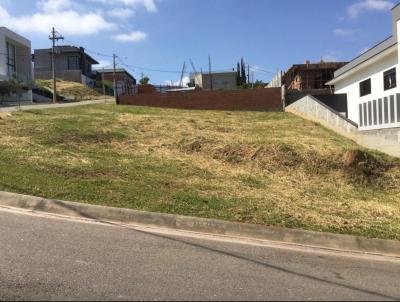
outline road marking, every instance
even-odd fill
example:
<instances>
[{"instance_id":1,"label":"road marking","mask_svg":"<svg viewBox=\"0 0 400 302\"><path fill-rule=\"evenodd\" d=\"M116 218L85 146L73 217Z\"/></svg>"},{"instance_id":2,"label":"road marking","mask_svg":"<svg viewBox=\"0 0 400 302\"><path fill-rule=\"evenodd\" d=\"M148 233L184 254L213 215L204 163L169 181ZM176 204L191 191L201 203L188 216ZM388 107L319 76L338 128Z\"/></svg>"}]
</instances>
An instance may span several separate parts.
<instances>
[{"instance_id":1,"label":"road marking","mask_svg":"<svg viewBox=\"0 0 400 302\"><path fill-rule=\"evenodd\" d=\"M74 217L55 214L5 206L0 206L0 211L22 216L30 216L40 218L60 220L78 223L90 224L100 226L104 226L125 229L129 229L145 233L169 236L182 237L219 242L261 247L294 251L323 255L340 257L355 258L363 260L400 263L400 257L393 255L384 255L352 251L348 251L297 244L274 241L245 237L216 234L202 233L190 231L166 228L148 225L134 224L130 224L108 221L100 221L93 219L78 217Z\"/></svg>"}]
</instances>

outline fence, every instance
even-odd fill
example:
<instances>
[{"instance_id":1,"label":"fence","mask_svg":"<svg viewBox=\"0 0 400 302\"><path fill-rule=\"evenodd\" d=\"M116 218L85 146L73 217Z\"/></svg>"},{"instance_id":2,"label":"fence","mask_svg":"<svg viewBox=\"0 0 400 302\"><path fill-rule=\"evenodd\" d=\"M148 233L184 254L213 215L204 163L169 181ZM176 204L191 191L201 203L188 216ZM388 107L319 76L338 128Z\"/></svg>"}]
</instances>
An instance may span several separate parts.
<instances>
[{"instance_id":1,"label":"fence","mask_svg":"<svg viewBox=\"0 0 400 302\"><path fill-rule=\"evenodd\" d=\"M281 88L271 88L267 89L238 90L210 91L178 92L145 94L139 95L126 95L120 97L120 105L131 105L157 107L167 108L186 109L219 110L238 110L261 111L283 111L283 106L281 92Z\"/></svg>"}]
</instances>

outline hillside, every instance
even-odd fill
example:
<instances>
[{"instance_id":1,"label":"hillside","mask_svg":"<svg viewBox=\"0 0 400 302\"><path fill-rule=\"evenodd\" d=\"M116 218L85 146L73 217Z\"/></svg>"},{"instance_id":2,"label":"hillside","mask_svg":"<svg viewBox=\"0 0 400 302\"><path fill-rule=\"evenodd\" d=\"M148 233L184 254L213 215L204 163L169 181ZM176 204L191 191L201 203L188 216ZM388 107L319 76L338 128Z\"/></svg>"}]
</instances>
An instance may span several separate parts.
<instances>
[{"instance_id":1,"label":"hillside","mask_svg":"<svg viewBox=\"0 0 400 302\"><path fill-rule=\"evenodd\" d=\"M57 90L58 94L66 98L66 99L78 101L83 100L89 100L98 99L104 96L103 95L83 84L79 83L60 80L57 80ZM47 88L52 90L52 86L53 84L52 80L37 80L39 85Z\"/></svg>"},{"instance_id":2,"label":"hillside","mask_svg":"<svg viewBox=\"0 0 400 302\"><path fill-rule=\"evenodd\" d=\"M369 237L400 239L400 160L375 152L362 149L354 143L316 124L287 113L194 111L103 105L19 113L0 121L0 190L36 195L51 198L113 206L261 224L361 235Z\"/></svg>"}]
</instances>

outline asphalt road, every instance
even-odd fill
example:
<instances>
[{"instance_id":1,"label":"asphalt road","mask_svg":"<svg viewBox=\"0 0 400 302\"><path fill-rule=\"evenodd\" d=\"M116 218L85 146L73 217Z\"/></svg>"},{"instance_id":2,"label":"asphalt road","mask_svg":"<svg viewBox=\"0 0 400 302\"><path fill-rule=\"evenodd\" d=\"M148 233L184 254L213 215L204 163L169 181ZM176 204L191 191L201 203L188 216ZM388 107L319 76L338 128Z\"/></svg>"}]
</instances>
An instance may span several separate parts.
<instances>
[{"instance_id":1,"label":"asphalt road","mask_svg":"<svg viewBox=\"0 0 400 302\"><path fill-rule=\"evenodd\" d=\"M8 113L20 111L38 110L49 109L62 108L82 106L86 105L99 104L110 103L114 103L116 102L112 99L108 97L107 99L91 100L87 101L73 102L59 103L55 104L49 103L39 104L41 103L27 105L27 104L22 105L19 109L18 105L12 106L0 106L0 113Z\"/></svg>"},{"instance_id":2,"label":"asphalt road","mask_svg":"<svg viewBox=\"0 0 400 302\"><path fill-rule=\"evenodd\" d=\"M61 218L17 210L0 209L0 300L345 300L400 300L400 259L330 251L259 241L194 234L142 227L124 226Z\"/></svg>"}]
</instances>

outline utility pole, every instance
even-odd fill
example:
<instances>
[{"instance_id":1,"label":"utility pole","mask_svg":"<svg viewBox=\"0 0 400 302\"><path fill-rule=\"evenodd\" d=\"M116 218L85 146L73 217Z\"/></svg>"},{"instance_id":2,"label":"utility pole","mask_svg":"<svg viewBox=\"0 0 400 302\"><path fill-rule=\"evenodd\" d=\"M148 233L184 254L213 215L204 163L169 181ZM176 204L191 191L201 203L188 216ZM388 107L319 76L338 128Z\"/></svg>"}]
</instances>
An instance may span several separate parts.
<instances>
[{"instance_id":1,"label":"utility pole","mask_svg":"<svg viewBox=\"0 0 400 302\"><path fill-rule=\"evenodd\" d=\"M248 81L247 81L250 85L250 67L248 63L248 70L247 75L248 73L247 77L248 75Z\"/></svg>"},{"instance_id":2,"label":"utility pole","mask_svg":"<svg viewBox=\"0 0 400 302\"><path fill-rule=\"evenodd\" d=\"M106 101L106 96L105 85L104 81L105 79L105 75L104 70L105 72L104 66L102 69L102 80L101 78L102 84L102 89L104 97L105 103Z\"/></svg>"},{"instance_id":3,"label":"utility pole","mask_svg":"<svg viewBox=\"0 0 400 302\"><path fill-rule=\"evenodd\" d=\"M114 99L116 104L118 104L117 86L116 81L116 58L117 58L116 54L113 54L113 81L114 95Z\"/></svg>"},{"instance_id":4,"label":"utility pole","mask_svg":"<svg viewBox=\"0 0 400 302\"><path fill-rule=\"evenodd\" d=\"M51 54L52 66L53 88L53 103L57 103L57 89L56 85L57 85L56 81L56 77L55 58L55 47L56 41L61 40L65 39L64 38L63 36L57 34L54 27L52 29L51 35L48 39L52 40L52 50Z\"/></svg>"},{"instance_id":5,"label":"utility pole","mask_svg":"<svg viewBox=\"0 0 400 302\"><path fill-rule=\"evenodd\" d=\"M182 89L183 87L183 79L186 68L186 60L183 65L183 66L180 79L180 85Z\"/></svg>"},{"instance_id":6,"label":"utility pole","mask_svg":"<svg viewBox=\"0 0 400 302\"><path fill-rule=\"evenodd\" d=\"M210 85L210 89L213 90L213 80L212 73L211 60L211 56L209 56L209 71Z\"/></svg>"},{"instance_id":7,"label":"utility pole","mask_svg":"<svg viewBox=\"0 0 400 302\"><path fill-rule=\"evenodd\" d=\"M252 88L254 88L254 69L252 72Z\"/></svg>"}]
</instances>

